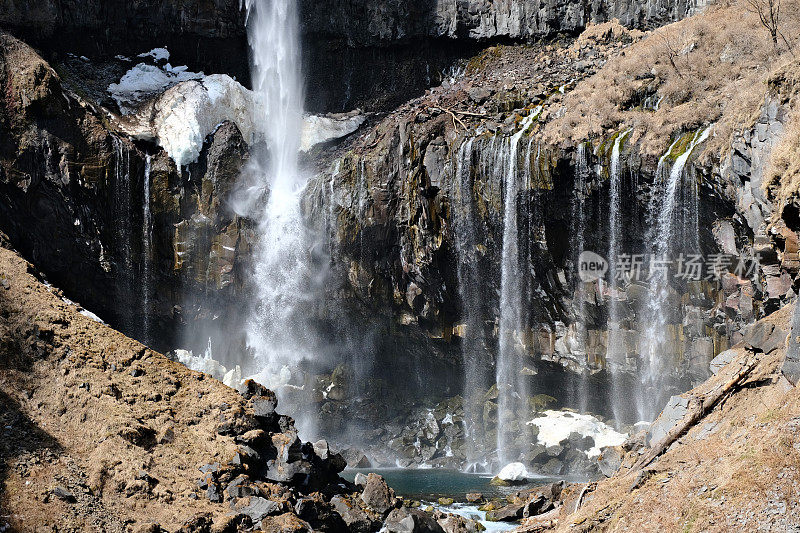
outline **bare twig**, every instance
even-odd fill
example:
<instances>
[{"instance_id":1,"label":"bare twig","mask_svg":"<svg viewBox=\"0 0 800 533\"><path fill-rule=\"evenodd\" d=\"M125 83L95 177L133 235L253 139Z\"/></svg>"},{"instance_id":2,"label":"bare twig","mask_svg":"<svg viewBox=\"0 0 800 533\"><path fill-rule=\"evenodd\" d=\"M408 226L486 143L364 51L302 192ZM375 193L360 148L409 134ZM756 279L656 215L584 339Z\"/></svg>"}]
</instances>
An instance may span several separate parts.
<instances>
[{"instance_id":1,"label":"bare twig","mask_svg":"<svg viewBox=\"0 0 800 533\"><path fill-rule=\"evenodd\" d=\"M679 55L680 52L667 35L662 32L659 36L663 48L671 65L679 78L683 78L683 76L675 61L675 60Z\"/></svg>"},{"instance_id":2,"label":"bare twig","mask_svg":"<svg viewBox=\"0 0 800 533\"><path fill-rule=\"evenodd\" d=\"M488 115L482 114L469 112L465 111L453 110L447 108L436 106L431 106L430 109L448 113L451 117L453 121L453 125L457 130L457 124L461 125L466 132L468 129L467 125L457 116L459 115L471 117L485 118Z\"/></svg>"},{"instance_id":3,"label":"bare twig","mask_svg":"<svg viewBox=\"0 0 800 533\"><path fill-rule=\"evenodd\" d=\"M763 27L768 30L774 47L778 49L779 37L783 40L790 52L794 55L793 48L791 44L780 29L781 13L781 0L746 0L747 10L757 15Z\"/></svg>"}]
</instances>

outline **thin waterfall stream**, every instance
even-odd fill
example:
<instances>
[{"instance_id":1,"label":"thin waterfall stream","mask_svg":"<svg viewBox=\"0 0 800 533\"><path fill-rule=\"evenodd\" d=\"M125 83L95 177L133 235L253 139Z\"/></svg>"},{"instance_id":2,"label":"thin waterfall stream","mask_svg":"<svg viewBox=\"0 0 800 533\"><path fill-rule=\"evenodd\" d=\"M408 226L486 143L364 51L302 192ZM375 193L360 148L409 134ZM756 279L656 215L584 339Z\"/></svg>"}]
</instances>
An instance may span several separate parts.
<instances>
[{"instance_id":1,"label":"thin waterfall stream","mask_svg":"<svg viewBox=\"0 0 800 533\"><path fill-rule=\"evenodd\" d=\"M637 397L637 404L640 420L650 421L657 415L661 401L658 384L664 380L665 364L675 349L670 347L670 340L667 334L668 324L670 284L666 274L654 277L647 302L648 321L644 336L645 349L643 351L645 370L642 374L642 386ZM681 248L681 252L685 251L683 244L676 246L674 239L676 231L680 231L685 221L680 215L687 208L696 208L694 201L688 206L680 206L681 190L686 186L686 165L695 148L708 138L712 127L710 126L702 130L695 132L685 151L676 157L668 175L664 170L667 159L671 155L678 141L672 144L666 154L660 159L657 177L663 179L663 189L658 196L655 215L652 219L654 225L653 260L665 263L671 259L670 254L677 252L677 248ZM696 211L690 214L694 221L693 226L697 232Z\"/></svg>"},{"instance_id":2,"label":"thin waterfall stream","mask_svg":"<svg viewBox=\"0 0 800 533\"><path fill-rule=\"evenodd\" d=\"M520 267L519 254L519 240L518 203L520 188L519 164L518 157L520 140L539 113L532 113L522 121L520 129L505 142L504 159L506 167L505 181L501 275L500 309L496 371L496 378L498 393L498 412L497 447L500 460L505 463L512 461L522 451L515 448L515 437L519 436L519 431L514 431L512 422L516 413L526 410L527 398L526 381L521 373L524 367L524 354L521 346L522 318L523 271Z\"/></svg>"},{"instance_id":3,"label":"thin waterfall stream","mask_svg":"<svg viewBox=\"0 0 800 533\"><path fill-rule=\"evenodd\" d=\"M150 200L150 176L152 163L150 154L146 154L145 159L143 182L143 205L142 238L143 243L142 252L141 312L142 330L142 337L145 344L150 343L150 295L152 279L152 218Z\"/></svg>"},{"instance_id":4,"label":"thin waterfall stream","mask_svg":"<svg viewBox=\"0 0 800 533\"><path fill-rule=\"evenodd\" d=\"M608 336L606 356L606 365L611 377L610 395L613 414L619 425L622 415L623 404L626 402L627 394L621 389L620 376L625 365L626 351L624 333L621 329L620 288L620 280L618 274L618 260L622 251L620 246L622 226L622 188L621 149L622 143L632 130L628 129L617 135L612 148L609 170L609 244L608 255L609 273L608 296Z\"/></svg>"}]
</instances>

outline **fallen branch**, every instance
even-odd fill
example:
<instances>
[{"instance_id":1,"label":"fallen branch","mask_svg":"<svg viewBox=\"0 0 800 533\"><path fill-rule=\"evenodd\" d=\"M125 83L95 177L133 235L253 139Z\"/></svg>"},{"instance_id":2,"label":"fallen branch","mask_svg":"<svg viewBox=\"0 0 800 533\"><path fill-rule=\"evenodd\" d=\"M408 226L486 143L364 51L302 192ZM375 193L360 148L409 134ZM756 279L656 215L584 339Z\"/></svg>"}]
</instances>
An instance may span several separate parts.
<instances>
[{"instance_id":1,"label":"fallen branch","mask_svg":"<svg viewBox=\"0 0 800 533\"><path fill-rule=\"evenodd\" d=\"M741 383L755 368L758 363L757 357L749 356L738 371L723 385L703 397L691 397L688 411L681 421L675 426L634 465L633 469L641 469L647 466L666 451L670 446L708 413L721 400Z\"/></svg>"},{"instance_id":2,"label":"fallen branch","mask_svg":"<svg viewBox=\"0 0 800 533\"><path fill-rule=\"evenodd\" d=\"M595 490L594 483L587 483L582 489L575 504L575 508L573 512L577 512L580 508L582 506L583 500L587 492Z\"/></svg>"},{"instance_id":3,"label":"fallen branch","mask_svg":"<svg viewBox=\"0 0 800 533\"><path fill-rule=\"evenodd\" d=\"M457 110L453 110L437 106L430 106L429 109L436 111L444 112L449 114L453 121L453 127L457 130L457 123L461 125L466 132L468 129L467 125L457 116L459 115L471 117L484 118L488 115L483 114Z\"/></svg>"},{"instance_id":4,"label":"fallen branch","mask_svg":"<svg viewBox=\"0 0 800 533\"><path fill-rule=\"evenodd\" d=\"M447 108L437 107L433 106L429 109L449 113L453 121L453 125L454 129L457 129L457 123L461 125L466 132L468 129L465 123L459 118L457 116L454 111Z\"/></svg>"}]
</instances>

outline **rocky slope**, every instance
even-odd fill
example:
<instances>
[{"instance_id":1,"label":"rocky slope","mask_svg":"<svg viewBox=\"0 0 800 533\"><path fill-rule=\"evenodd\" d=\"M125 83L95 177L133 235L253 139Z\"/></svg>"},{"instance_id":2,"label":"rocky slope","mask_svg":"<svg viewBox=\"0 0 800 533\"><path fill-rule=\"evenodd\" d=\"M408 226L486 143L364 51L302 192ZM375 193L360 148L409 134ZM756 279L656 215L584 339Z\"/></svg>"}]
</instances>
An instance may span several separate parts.
<instances>
[{"instance_id":1,"label":"rocky slope","mask_svg":"<svg viewBox=\"0 0 800 533\"><path fill-rule=\"evenodd\" d=\"M346 466L343 459L329 450L326 442L304 443L298 439L292 418L276 414L277 399L272 392L248 380L238 392L204 374L194 372L109 328L38 277L36 270L9 248L5 235L0 235L0 418L0 530L37 531L44 527L60 530L223 532L263 530L272 532L351 531L402 531L404 520L426 525L429 531L465 532L479 531L475 522L439 512L432 514L405 507L379 475L370 474L352 485L336 475Z\"/></svg>"},{"instance_id":2,"label":"rocky slope","mask_svg":"<svg viewBox=\"0 0 800 533\"><path fill-rule=\"evenodd\" d=\"M793 306L788 306L754 326L746 341L734 347L712 367L716 375L692 391L674 399L647 435L640 435L621 448L606 450L602 459L618 471L609 479L596 484L574 486L565 491L563 506L545 516L531 518L517 531L647 531L657 529L669 531L729 531L739 529L758 531L792 530L800 520L796 503L799 403L797 384L797 342L795 338L798 314ZM733 376L740 375L747 362L755 363L746 375L701 417L677 434L678 439L651 463L643 466L640 461L660 439L680 423L696 402L704 400L733 381Z\"/></svg>"},{"instance_id":3,"label":"rocky slope","mask_svg":"<svg viewBox=\"0 0 800 533\"><path fill-rule=\"evenodd\" d=\"M0 389L4 435L2 441L2 487L0 499L4 519L18 530L31 530L45 525L80 530L96 528L110 531L176 529L185 526L190 530L235 530L252 508L263 503L272 516L291 510L300 495L322 490L340 491L338 473L344 462L298 440L291 418L275 414L275 394L254 385L242 395L206 376L191 371L79 312L58 290L37 280L33 267L4 246L0 252L2 267L2 356L0 360ZM235 505L244 496L252 497L247 510L229 513Z\"/></svg>"}]
</instances>

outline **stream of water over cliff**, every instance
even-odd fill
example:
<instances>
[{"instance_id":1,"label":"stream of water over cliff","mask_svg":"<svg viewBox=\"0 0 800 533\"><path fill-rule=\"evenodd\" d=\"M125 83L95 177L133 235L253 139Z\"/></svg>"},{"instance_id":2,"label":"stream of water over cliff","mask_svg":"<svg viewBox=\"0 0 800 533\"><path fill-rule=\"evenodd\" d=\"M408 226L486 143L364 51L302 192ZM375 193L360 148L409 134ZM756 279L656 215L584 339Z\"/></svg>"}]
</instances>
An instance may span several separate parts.
<instances>
[{"instance_id":1,"label":"stream of water over cliff","mask_svg":"<svg viewBox=\"0 0 800 533\"><path fill-rule=\"evenodd\" d=\"M303 362L314 358L316 348L313 327L309 320L308 307L313 305L318 274L308 257L313 237L308 233L302 216L301 201L307 178L299 169L298 158L302 125L303 84L300 69L299 21L296 3L292 0L246 0L248 37L252 53L252 73L253 87L259 101L254 122L266 141L267 153L257 153L252 162L250 173L254 180L249 186L245 201L250 202L251 216L258 221L258 239L253 256L253 295L252 310L246 325L247 344L253 355L254 379L280 392L288 385L303 387L300 369ZM300 429L307 435L313 432L313 418L299 411L292 414L297 417Z\"/></svg>"}]
</instances>

